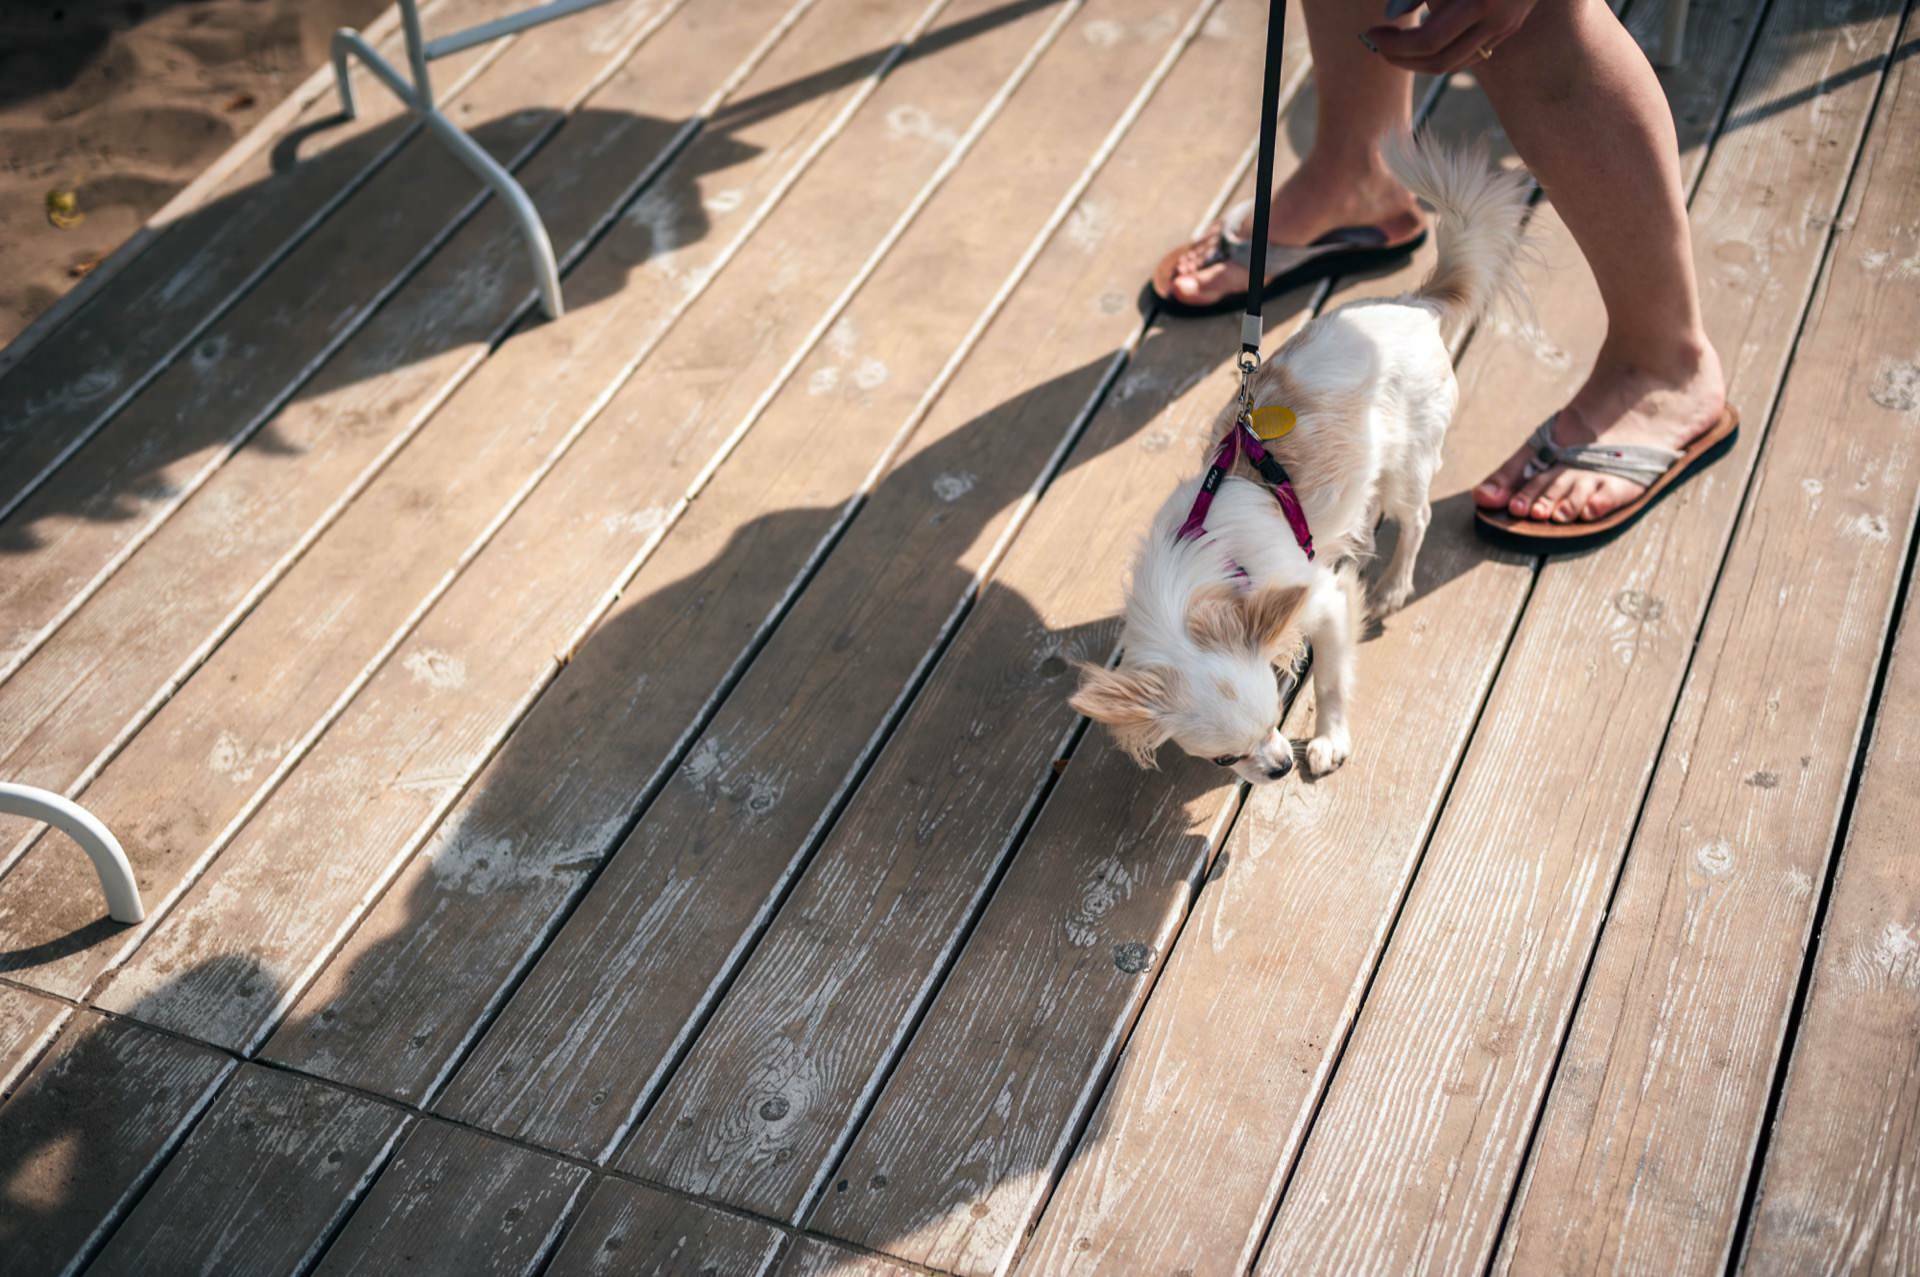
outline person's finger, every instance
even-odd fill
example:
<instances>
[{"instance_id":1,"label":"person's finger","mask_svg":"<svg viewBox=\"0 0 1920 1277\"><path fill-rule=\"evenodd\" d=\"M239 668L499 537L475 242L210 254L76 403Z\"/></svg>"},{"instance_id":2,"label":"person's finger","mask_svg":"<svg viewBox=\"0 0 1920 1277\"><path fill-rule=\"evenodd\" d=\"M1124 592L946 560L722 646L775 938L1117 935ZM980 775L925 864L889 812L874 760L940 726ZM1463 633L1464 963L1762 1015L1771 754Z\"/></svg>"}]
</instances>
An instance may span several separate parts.
<instances>
[{"instance_id":1,"label":"person's finger","mask_svg":"<svg viewBox=\"0 0 1920 1277\"><path fill-rule=\"evenodd\" d=\"M1485 0L1455 0L1437 12L1430 10L1428 20L1419 26L1407 27L1380 25L1368 29L1364 36L1378 52L1390 61L1431 57L1456 42L1463 33L1480 19L1486 6Z\"/></svg>"},{"instance_id":2,"label":"person's finger","mask_svg":"<svg viewBox=\"0 0 1920 1277\"><path fill-rule=\"evenodd\" d=\"M1397 68L1423 74L1447 74L1473 65L1483 60L1481 50L1490 47L1494 38L1484 26L1476 24L1468 29L1457 39L1430 56L1401 57L1383 53L1384 60Z\"/></svg>"}]
</instances>

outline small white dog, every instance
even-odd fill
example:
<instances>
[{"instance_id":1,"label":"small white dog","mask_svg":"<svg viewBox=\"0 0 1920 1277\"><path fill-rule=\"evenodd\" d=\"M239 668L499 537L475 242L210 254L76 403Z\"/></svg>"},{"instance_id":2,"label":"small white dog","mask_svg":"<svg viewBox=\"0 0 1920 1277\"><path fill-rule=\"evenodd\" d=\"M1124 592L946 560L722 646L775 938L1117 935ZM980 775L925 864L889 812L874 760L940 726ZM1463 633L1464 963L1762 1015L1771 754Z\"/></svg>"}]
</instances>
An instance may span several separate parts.
<instances>
[{"instance_id":1,"label":"small white dog","mask_svg":"<svg viewBox=\"0 0 1920 1277\"><path fill-rule=\"evenodd\" d=\"M1121 662L1114 669L1083 664L1073 707L1111 730L1118 744L1144 767L1167 740L1256 784L1279 779L1292 767L1292 747L1279 730L1281 703L1275 666L1294 661L1302 637L1311 644L1317 732L1306 748L1307 766L1317 775L1340 767L1351 751L1347 711L1361 610L1357 560L1370 552L1379 518L1394 518L1401 533L1375 598L1376 615L1397 610L1412 593L1414 564L1429 522L1429 488L1459 396L1447 340L1511 288L1528 197L1527 179L1489 164L1484 151L1450 152L1402 140L1388 158L1402 181L1436 209L1437 265L1420 289L1396 298L1353 302L1309 322L1257 370L1252 397L1265 449L1291 479L1291 493L1249 460L1245 446L1208 455L1231 468L1207 505L1198 474L1167 498L1138 552L1126 600ZM1237 398L1216 419L1215 440L1239 430ZM1295 495L1305 526L1296 530L1282 504Z\"/></svg>"}]
</instances>

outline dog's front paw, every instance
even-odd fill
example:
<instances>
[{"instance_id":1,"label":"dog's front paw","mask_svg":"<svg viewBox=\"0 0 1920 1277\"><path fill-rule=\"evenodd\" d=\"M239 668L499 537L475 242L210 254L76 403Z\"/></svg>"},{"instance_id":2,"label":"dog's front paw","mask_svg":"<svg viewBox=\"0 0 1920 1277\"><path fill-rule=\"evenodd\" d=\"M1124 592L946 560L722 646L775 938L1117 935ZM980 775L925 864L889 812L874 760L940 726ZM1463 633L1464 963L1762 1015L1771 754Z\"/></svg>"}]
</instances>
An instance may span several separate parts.
<instances>
[{"instance_id":1,"label":"dog's front paw","mask_svg":"<svg viewBox=\"0 0 1920 1277\"><path fill-rule=\"evenodd\" d=\"M1306 763L1311 774L1317 776L1325 775L1337 769L1348 760L1351 750L1351 743L1346 731L1319 735L1308 742L1306 749Z\"/></svg>"},{"instance_id":2,"label":"dog's front paw","mask_svg":"<svg viewBox=\"0 0 1920 1277\"><path fill-rule=\"evenodd\" d=\"M1380 619L1396 613L1405 606L1414 591L1411 579L1384 584L1374 591L1368 601L1368 614L1371 619Z\"/></svg>"}]
</instances>

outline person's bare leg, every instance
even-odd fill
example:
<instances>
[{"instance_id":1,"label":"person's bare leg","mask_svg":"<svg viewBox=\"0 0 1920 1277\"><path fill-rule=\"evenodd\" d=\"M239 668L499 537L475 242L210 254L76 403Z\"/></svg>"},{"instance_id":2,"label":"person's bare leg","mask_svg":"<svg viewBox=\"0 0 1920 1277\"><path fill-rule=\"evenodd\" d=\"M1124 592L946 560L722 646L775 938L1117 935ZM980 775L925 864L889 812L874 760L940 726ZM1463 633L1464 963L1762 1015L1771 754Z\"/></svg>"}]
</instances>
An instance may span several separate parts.
<instances>
[{"instance_id":1,"label":"person's bare leg","mask_svg":"<svg viewBox=\"0 0 1920 1277\"><path fill-rule=\"evenodd\" d=\"M1645 56L1601 0L1540 0L1520 29L1474 68L1510 139L1579 245L1596 279L1607 313L1608 332L1587 381L1563 409L1553 435L1562 445L1603 440L1681 449L1715 422L1725 403L1722 371L1701 319L1674 126L1663 92ZM1532 450L1524 446L1473 493L1477 504L1524 518L1570 522L1596 519L1639 496L1642 486L1626 480L1563 468L1524 478Z\"/></svg>"},{"instance_id":2,"label":"person's bare leg","mask_svg":"<svg viewBox=\"0 0 1920 1277\"><path fill-rule=\"evenodd\" d=\"M1414 236L1424 223L1417 201L1388 171L1379 148L1385 137L1409 129L1412 75L1389 66L1361 45L1359 34L1380 21L1374 0L1305 0L1317 116L1314 143L1295 171L1279 181L1271 204L1270 243L1302 246L1341 226L1380 226L1394 243ZM1174 278L1174 297L1185 302L1202 305L1247 288L1246 270L1233 262L1202 266L1208 247L1204 242L1189 249ZM1231 228L1239 235L1250 234L1250 225Z\"/></svg>"}]
</instances>

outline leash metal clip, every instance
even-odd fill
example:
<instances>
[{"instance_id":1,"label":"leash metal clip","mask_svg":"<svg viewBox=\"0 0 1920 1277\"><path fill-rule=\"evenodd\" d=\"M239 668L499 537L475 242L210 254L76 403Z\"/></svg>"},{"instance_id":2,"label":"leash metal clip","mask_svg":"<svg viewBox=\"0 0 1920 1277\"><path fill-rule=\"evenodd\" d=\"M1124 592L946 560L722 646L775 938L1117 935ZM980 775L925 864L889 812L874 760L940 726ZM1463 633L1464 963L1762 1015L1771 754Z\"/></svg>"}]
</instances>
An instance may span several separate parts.
<instances>
[{"instance_id":1,"label":"leash metal clip","mask_svg":"<svg viewBox=\"0 0 1920 1277\"><path fill-rule=\"evenodd\" d=\"M1260 349L1262 338L1262 317L1256 309L1242 316L1241 350L1238 359L1240 375L1240 418L1251 427L1252 406L1252 379L1261 362Z\"/></svg>"}]
</instances>

